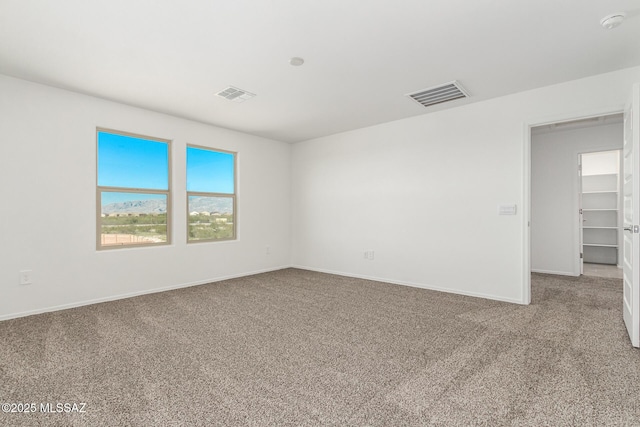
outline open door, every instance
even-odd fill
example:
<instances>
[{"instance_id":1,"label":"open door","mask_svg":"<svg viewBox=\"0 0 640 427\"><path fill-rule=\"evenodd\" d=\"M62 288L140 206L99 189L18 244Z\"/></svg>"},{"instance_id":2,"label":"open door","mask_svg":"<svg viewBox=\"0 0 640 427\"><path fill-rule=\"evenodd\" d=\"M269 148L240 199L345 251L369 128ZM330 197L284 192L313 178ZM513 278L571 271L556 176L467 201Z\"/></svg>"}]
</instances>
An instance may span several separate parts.
<instances>
[{"instance_id":1,"label":"open door","mask_svg":"<svg viewBox=\"0 0 640 427\"><path fill-rule=\"evenodd\" d=\"M640 84L634 84L631 97L625 108L624 117L623 174L623 255L623 318L633 346L640 347L640 261L639 255L640 219L639 205L640 199L640 189L638 184L640 151Z\"/></svg>"}]
</instances>

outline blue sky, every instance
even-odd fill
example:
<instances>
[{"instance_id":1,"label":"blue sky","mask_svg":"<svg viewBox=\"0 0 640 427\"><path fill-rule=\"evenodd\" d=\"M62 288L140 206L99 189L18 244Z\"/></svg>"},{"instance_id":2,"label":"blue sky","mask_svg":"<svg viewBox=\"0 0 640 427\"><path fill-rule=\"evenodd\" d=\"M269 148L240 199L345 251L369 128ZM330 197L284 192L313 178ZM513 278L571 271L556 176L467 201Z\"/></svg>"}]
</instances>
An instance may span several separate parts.
<instances>
[{"instance_id":1,"label":"blue sky","mask_svg":"<svg viewBox=\"0 0 640 427\"><path fill-rule=\"evenodd\" d=\"M102 186L164 190L168 190L168 167L169 147L168 143L152 141L133 137L103 132L98 132L98 185Z\"/></svg>"},{"instance_id":2,"label":"blue sky","mask_svg":"<svg viewBox=\"0 0 640 427\"><path fill-rule=\"evenodd\" d=\"M231 194L234 192L234 155L230 153L226 153L191 147L187 147L187 191L220 193Z\"/></svg>"},{"instance_id":3,"label":"blue sky","mask_svg":"<svg viewBox=\"0 0 640 427\"><path fill-rule=\"evenodd\" d=\"M167 190L169 179L168 173L169 151L169 143L98 131L98 186L143 189ZM234 154L187 146L187 191L234 194L234 173L235 163ZM139 200L158 199L165 199L164 195L120 192L102 192L102 204Z\"/></svg>"}]
</instances>

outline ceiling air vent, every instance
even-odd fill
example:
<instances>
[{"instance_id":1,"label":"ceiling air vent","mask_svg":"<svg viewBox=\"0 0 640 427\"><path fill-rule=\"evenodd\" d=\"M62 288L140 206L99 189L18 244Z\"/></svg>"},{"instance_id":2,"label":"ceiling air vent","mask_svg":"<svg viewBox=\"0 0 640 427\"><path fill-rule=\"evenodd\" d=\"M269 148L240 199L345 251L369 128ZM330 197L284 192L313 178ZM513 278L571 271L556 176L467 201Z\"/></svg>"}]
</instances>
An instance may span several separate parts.
<instances>
[{"instance_id":1,"label":"ceiling air vent","mask_svg":"<svg viewBox=\"0 0 640 427\"><path fill-rule=\"evenodd\" d=\"M256 95L247 91L231 86L217 93L217 95L226 99L237 102L242 102L248 99L255 97Z\"/></svg>"},{"instance_id":2,"label":"ceiling air vent","mask_svg":"<svg viewBox=\"0 0 640 427\"><path fill-rule=\"evenodd\" d=\"M465 98L469 96L459 83L455 81L448 83L406 95L425 107L428 107L437 104L462 98Z\"/></svg>"}]
</instances>

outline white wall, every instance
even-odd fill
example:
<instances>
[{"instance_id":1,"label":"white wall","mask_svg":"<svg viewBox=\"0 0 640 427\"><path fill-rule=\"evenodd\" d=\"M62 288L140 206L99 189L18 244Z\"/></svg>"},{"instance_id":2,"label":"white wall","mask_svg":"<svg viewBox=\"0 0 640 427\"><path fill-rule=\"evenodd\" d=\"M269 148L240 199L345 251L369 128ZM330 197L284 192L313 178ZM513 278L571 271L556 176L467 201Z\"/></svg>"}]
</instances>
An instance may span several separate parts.
<instances>
[{"instance_id":1,"label":"white wall","mask_svg":"<svg viewBox=\"0 0 640 427\"><path fill-rule=\"evenodd\" d=\"M575 276L580 276L579 255L580 251L579 242L578 159L579 153L621 149L623 141L623 127L621 122L613 124L576 129L549 132L532 135L531 144L531 267L532 271ZM585 161L583 172L586 176L594 170ZM614 161L619 161L619 155L613 154Z\"/></svg>"},{"instance_id":2,"label":"white wall","mask_svg":"<svg viewBox=\"0 0 640 427\"><path fill-rule=\"evenodd\" d=\"M306 268L524 303L528 302L526 270L528 266L527 250L528 190L528 126L600 113L621 111L634 82L640 81L640 68L636 67L402 120L295 144L293 148L292 190L293 233L292 257L294 265ZM498 204L517 203L519 212L514 216L497 216ZM364 260L364 250L375 250L375 260Z\"/></svg>"},{"instance_id":3,"label":"white wall","mask_svg":"<svg viewBox=\"0 0 640 427\"><path fill-rule=\"evenodd\" d=\"M619 174L620 162L621 153L617 150L609 151L589 153L583 154L582 159L582 174L585 176L607 174ZM615 134L617 135L621 135L623 131L622 124L620 124L620 131ZM617 149L621 148L622 142L619 143Z\"/></svg>"},{"instance_id":4,"label":"white wall","mask_svg":"<svg viewBox=\"0 0 640 427\"><path fill-rule=\"evenodd\" d=\"M0 76L0 179L1 184L0 259L0 319L159 289L206 282L222 278L290 266L290 145L243 134L12 78ZM173 243L169 246L101 251L95 250L96 164L95 130L97 126L169 139L173 139ZM186 244L185 146L188 142L238 152L238 240L230 242ZM34 285L18 286L18 271L24 269L33 270ZM266 245L271 246L271 255L266 255Z\"/></svg>"}]
</instances>

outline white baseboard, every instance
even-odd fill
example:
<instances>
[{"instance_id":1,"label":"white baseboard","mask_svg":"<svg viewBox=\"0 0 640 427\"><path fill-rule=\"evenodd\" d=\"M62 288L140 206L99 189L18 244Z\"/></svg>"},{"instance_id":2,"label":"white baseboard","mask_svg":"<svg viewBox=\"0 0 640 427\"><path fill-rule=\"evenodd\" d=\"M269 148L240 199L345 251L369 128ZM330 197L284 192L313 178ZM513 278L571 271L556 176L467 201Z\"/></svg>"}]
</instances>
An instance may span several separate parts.
<instances>
[{"instance_id":1,"label":"white baseboard","mask_svg":"<svg viewBox=\"0 0 640 427\"><path fill-rule=\"evenodd\" d=\"M180 284L140 291L99 298L43 308L16 313L12 313L4 315L0 315L0 321L40 314L100 303L129 298L137 296L156 293L183 288L211 283L263 273L290 268L291 266L287 265L267 269L254 271L240 274L225 276L192 282Z\"/></svg>"},{"instance_id":2,"label":"white baseboard","mask_svg":"<svg viewBox=\"0 0 640 427\"><path fill-rule=\"evenodd\" d=\"M99 298L43 308L16 313L12 313L4 315L0 315L0 321L74 308L89 305L106 302L129 298L137 296L156 293L216 282L290 268L312 271L342 276L387 283L398 285L468 296L488 299L524 305L524 301L485 293L463 291L424 284L420 283L401 281L390 279L315 268L298 265L287 265L277 267L238 274L219 277L209 279L134 292ZM563 275L573 275L567 273L536 270L535 272Z\"/></svg>"},{"instance_id":3,"label":"white baseboard","mask_svg":"<svg viewBox=\"0 0 640 427\"><path fill-rule=\"evenodd\" d=\"M419 283L409 282L383 278L348 273L297 265L293 265L290 267L294 268L342 276L387 283L398 285L424 289L467 296L475 297L512 303L523 305L527 305L521 300L513 299L489 294L474 292L463 291L435 286Z\"/></svg>"},{"instance_id":4,"label":"white baseboard","mask_svg":"<svg viewBox=\"0 0 640 427\"><path fill-rule=\"evenodd\" d=\"M575 277L579 277L581 275L570 272L556 271L546 270L532 269L531 272L534 273L550 274L554 275L558 275Z\"/></svg>"}]
</instances>

